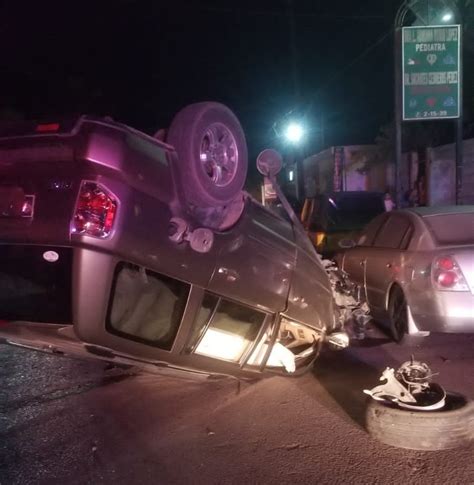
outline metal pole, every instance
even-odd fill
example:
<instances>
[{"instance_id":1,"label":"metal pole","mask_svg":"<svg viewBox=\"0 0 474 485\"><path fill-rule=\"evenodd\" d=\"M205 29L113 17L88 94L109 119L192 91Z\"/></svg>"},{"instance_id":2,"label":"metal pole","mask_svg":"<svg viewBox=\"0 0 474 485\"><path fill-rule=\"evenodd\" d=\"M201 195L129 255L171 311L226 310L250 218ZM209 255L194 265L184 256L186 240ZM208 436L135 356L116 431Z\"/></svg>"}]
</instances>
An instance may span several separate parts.
<instances>
[{"instance_id":1,"label":"metal pole","mask_svg":"<svg viewBox=\"0 0 474 485\"><path fill-rule=\"evenodd\" d=\"M401 186L400 170L402 155L402 86L401 47L401 29L399 25L395 25L394 40L394 73L395 77L394 82L394 96L395 104L394 108L395 118L395 138L394 142L395 158L395 171L394 175L395 181L395 200L397 208L401 208L402 201Z\"/></svg>"},{"instance_id":2,"label":"metal pole","mask_svg":"<svg viewBox=\"0 0 474 485\"><path fill-rule=\"evenodd\" d=\"M292 76L293 86L293 90L296 102L299 102L300 91L300 87L298 67L298 52L296 42L296 26L294 9L293 0L287 0L288 6L288 14L290 37L290 48Z\"/></svg>"},{"instance_id":3,"label":"metal pole","mask_svg":"<svg viewBox=\"0 0 474 485\"><path fill-rule=\"evenodd\" d=\"M298 66L298 52L296 40L296 24L293 0L287 0L290 40L291 69L292 73L293 90L295 105L298 106L300 99L300 84ZM303 162L301 158L301 153L298 153L296 147L292 147L292 162L294 163L295 173L295 195L297 200L300 201L304 196L304 173Z\"/></svg>"},{"instance_id":4,"label":"metal pole","mask_svg":"<svg viewBox=\"0 0 474 485\"><path fill-rule=\"evenodd\" d=\"M303 151L294 147L295 155L296 179L297 196L296 197L299 202L305 199L305 195L304 178L304 158Z\"/></svg>"},{"instance_id":5,"label":"metal pole","mask_svg":"<svg viewBox=\"0 0 474 485\"><path fill-rule=\"evenodd\" d=\"M462 202L463 196L462 192L463 184L463 119L462 114L456 121L456 171L455 175L456 181L456 194L455 201L456 205L462 205L463 201Z\"/></svg>"},{"instance_id":6,"label":"metal pole","mask_svg":"<svg viewBox=\"0 0 474 485\"><path fill-rule=\"evenodd\" d=\"M463 159L463 108L462 104L463 96L463 85L462 80L463 76L462 47L462 22L459 31L459 46L460 52L459 75L458 81L460 84L459 101L459 117L456 121L456 160L455 183L455 201L456 205L462 205L463 201Z\"/></svg>"},{"instance_id":7,"label":"metal pole","mask_svg":"<svg viewBox=\"0 0 474 485\"><path fill-rule=\"evenodd\" d=\"M320 151L322 151L324 150L325 140L325 130L323 113L321 107L320 108L320 145L321 143Z\"/></svg>"}]
</instances>

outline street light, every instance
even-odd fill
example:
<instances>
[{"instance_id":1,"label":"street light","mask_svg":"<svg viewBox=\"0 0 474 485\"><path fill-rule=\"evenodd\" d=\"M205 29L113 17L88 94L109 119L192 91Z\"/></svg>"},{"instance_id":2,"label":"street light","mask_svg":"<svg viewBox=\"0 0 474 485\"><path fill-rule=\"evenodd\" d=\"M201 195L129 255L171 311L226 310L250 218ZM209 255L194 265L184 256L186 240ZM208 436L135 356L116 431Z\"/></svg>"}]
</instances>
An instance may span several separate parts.
<instances>
[{"instance_id":1,"label":"street light","mask_svg":"<svg viewBox=\"0 0 474 485\"><path fill-rule=\"evenodd\" d=\"M452 12L446 12L442 17L442 21L444 22L448 22L452 20L453 19L453 15Z\"/></svg>"},{"instance_id":2,"label":"street light","mask_svg":"<svg viewBox=\"0 0 474 485\"><path fill-rule=\"evenodd\" d=\"M300 142L304 134L304 131L301 125L297 123L293 122L287 126L285 133L285 136L290 143L296 144Z\"/></svg>"}]
</instances>

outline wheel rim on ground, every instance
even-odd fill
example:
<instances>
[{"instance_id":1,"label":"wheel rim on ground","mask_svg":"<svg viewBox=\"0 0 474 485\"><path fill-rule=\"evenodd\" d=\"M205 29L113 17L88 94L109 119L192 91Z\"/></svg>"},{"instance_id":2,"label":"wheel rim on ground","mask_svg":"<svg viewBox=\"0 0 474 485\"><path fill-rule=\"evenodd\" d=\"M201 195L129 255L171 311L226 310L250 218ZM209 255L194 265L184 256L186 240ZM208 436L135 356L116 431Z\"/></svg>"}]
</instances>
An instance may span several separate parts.
<instances>
[{"instance_id":1,"label":"wheel rim on ground","mask_svg":"<svg viewBox=\"0 0 474 485\"><path fill-rule=\"evenodd\" d=\"M230 184L234 179L237 171L238 163L238 152L237 143L231 131L223 123L212 123L206 130L201 140L200 147L200 159L204 172L216 187L224 187Z\"/></svg>"}]
</instances>

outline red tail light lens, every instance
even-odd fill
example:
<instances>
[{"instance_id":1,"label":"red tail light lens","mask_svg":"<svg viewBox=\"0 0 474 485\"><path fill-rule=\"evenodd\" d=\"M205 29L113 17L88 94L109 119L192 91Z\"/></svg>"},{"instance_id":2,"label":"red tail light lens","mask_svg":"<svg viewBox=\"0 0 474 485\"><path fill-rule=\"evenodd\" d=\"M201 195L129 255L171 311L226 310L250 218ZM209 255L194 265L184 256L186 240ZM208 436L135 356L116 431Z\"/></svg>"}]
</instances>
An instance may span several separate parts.
<instances>
[{"instance_id":1,"label":"red tail light lens","mask_svg":"<svg viewBox=\"0 0 474 485\"><path fill-rule=\"evenodd\" d=\"M454 268L455 264L452 258L450 257L442 257L437 259L437 265L440 269L448 271L452 270Z\"/></svg>"},{"instance_id":2,"label":"red tail light lens","mask_svg":"<svg viewBox=\"0 0 474 485\"><path fill-rule=\"evenodd\" d=\"M434 260L432 268L432 279L435 288L439 290L464 291L468 291L469 288L463 274L454 257L450 256L442 256L444 257L439 257Z\"/></svg>"},{"instance_id":3,"label":"red tail light lens","mask_svg":"<svg viewBox=\"0 0 474 485\"><path fill-rule=\"evenodd\" d=\"M59 123L46 123L44 124L40 124L36 126L36 132L40 133L57 132L59 129Z\"/></svg>"},{"instance_id":4,"label":"red tail light lens","mask_svg":"<svg viewBox=\"0 0 474 485\"><path fill-rule=\"evenodd\" d=\"M440 286L447 288L449 288L455 285L458 279L456 274L452 271L443 271L438 274L438 276L437 281Z\"/></svg>"},{"instance_id":5,"label":"red tail light lens","mask_svg":"<svg viewBox=\"0 0 474 485\"><path fill-rule=\"evenodd\" d=\"M87 182L83 181L81 186L78 200L73 220L72 231L78 234L85 234L97 237L104 238L108 236L112 230L113 224L117 209L117 202L105 188L100 185L93 182Z\"/></svg>"}]
</instances>

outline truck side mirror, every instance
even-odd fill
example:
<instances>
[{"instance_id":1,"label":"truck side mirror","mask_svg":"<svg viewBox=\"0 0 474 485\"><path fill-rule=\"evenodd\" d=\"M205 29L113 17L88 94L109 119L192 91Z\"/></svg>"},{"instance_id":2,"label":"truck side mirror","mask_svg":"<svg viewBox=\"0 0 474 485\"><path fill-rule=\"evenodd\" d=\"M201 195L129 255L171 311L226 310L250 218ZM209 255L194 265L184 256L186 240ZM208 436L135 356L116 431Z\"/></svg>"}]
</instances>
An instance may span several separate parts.
<instances>
[{"instance_id":1,"label":"truck side mirror","mask_svg":"<svg viewBox=\"0 0 474 485\"><path fill-rule=\"evenodd\" d=\"M277 175L280 171L283 165L282 155L277 151L273 149L265 149L258 155L256 164L259 172L266 177L273 177Z\"/></svg>"}]
</instances>

